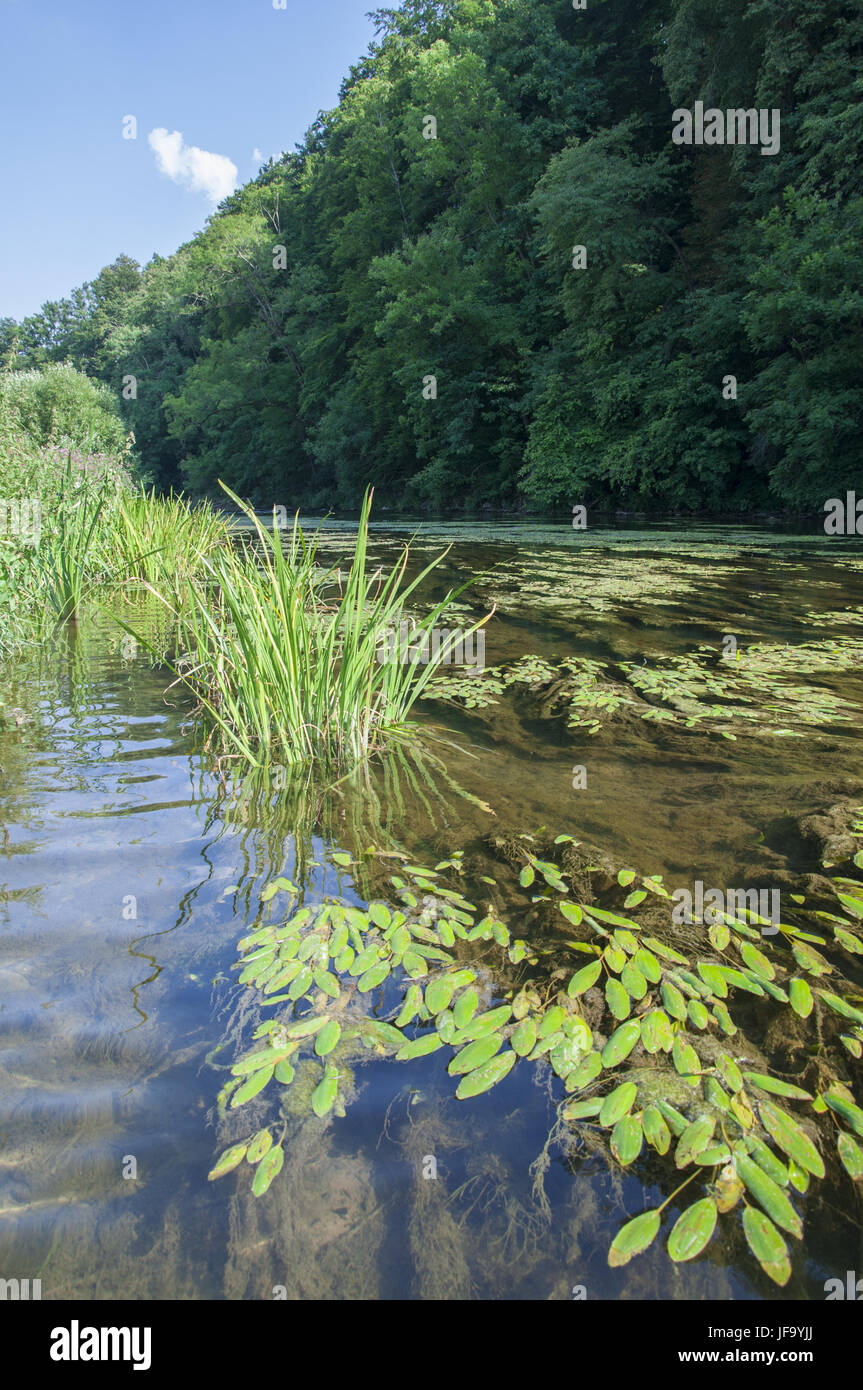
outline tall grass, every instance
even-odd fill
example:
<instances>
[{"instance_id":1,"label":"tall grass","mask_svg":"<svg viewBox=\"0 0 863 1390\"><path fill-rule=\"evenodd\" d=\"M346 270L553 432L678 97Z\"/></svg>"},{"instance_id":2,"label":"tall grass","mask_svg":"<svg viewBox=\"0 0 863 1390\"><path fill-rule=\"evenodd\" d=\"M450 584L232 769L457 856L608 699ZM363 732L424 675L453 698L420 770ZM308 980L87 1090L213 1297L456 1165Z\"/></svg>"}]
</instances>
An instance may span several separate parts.
<instances>
[{"instance_id":1,"label":"tall grass","mask_svg":"<svg viewBox=\"0 0 863 1390\"><path fill-rule=\"evenodd\" d=\"M180 618L186 655L177 668L215 724L226 746L258 766L275 747L286 764L321 760L334 767L354 764L388 741L409 735L409 714L431 677L452 651L454 636L422 662L422 643L464 587L448 593L414 629L415 655L409 663L381 658L381 633L398 629L406 614L408 600L445 556L444 552L407 583L408 546L390 574L368 568L367 545L371 492L364 499L352 563L346 574L335 568L322 571L317 562L318 539L307 540L296 519L286 543L275 523L270 533L227 486L224 490L254 523L259 546L246 543L202 561L201 579L190 579L188 608Z\"/></svg>"},{"instance_id":2,"label":"tall grass","mask_svg":"<svg viewBox=\"0 0 863 1390\"><path fill-rule=\"evenodd\" d=\"M192 508L184 499L172 494L163 498L143 490L119 495L105 530L104 543L114 560L124 585L145 586L168 592L176 605L180 603L189 580L199 569L203 558L211 558L220 547L229 545L229 530L225 521L207 502Z\"/></svg>"}]
</instances>

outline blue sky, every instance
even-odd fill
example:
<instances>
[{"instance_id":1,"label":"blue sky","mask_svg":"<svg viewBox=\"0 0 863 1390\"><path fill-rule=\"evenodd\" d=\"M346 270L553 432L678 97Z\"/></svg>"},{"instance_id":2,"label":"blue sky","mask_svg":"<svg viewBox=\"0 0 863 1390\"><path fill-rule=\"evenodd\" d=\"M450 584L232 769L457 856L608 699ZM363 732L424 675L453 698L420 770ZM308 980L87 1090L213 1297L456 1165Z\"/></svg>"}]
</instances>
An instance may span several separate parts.
<instances>
[{"instance_id":1,"label":"blue sky","mask_svg":"<svg viewBox=\"0 0 863 1390\"><path fill-rule=\"evenodd\" d=\"M4 208L0 223L0 315L19 319L91 277L123 251L143 264L155 252L168 255L201 228L236 166L238 184L257 171L256 150L264 157L295 147L319 111L335 106L341 80L369 45L374 29L366 14L383 0L285 0L286 9L275 9L269 0L0 0L0 179ZM131 115L137 120L137 139L123 139L123 119Z\"/></svg>"}]
</instances>

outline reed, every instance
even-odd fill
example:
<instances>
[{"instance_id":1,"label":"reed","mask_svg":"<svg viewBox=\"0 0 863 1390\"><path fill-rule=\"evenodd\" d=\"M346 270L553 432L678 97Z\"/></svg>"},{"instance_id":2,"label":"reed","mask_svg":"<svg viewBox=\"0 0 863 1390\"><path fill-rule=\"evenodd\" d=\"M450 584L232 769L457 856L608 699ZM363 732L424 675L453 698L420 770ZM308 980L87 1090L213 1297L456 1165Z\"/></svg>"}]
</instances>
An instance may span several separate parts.
<instances>
[{"instance_id":1,"label":"reed","mask_svg":"<svg viewBox=\"0 0 863 1390\"><path fill-rule=\"evenodd\" d=\"M251 510L223 484L224 490L254 523L257 544L246 542L203 559L198 576L190 579L186 609L177 612L185 655L176 668L210 716L226 747L258 766L277 748L285 763L321 761L336 767L357 763L375 749L411 734L409 714L431 677L450 654L455 640L450 638L425 660L421 650L424 636L436 627L465 585L449 593L414 627L415 653L412 660L382 659L381 634L399 629L411 597L447 554L446 550L407 583L408 545L390 574L369 567L367 549L371 491L364 498L352 562L346 574L334 567L322 570L318 563L318 537L307 539L296 518L288 536L274 525L270 533Z\"/></svg>"}]
</instances>

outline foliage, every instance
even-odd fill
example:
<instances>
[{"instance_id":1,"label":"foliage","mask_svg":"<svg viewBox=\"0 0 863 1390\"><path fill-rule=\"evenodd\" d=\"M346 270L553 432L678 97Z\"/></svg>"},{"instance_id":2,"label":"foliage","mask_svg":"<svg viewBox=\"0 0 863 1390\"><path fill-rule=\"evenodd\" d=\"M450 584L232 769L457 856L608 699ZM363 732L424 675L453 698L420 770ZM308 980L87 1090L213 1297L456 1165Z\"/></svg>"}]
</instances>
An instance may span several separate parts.
<instances>
[{"instance_id":1,"label":"foliage","mask_svg":"<svg viewBox=\"0 0 863 1390\"><path fill-rule=\"evenodd\" d=\"M123 256L82 289L19 324L0 323L3 360L25 368L71 360L117 395L128 374L140 384L122 411L158 484L216 496L218 478L263 504L358 505L369 483L386 506L471 506L481 502L718 510L815 509L854 486L861 470L861 239L859 58L863 21L853 0L730 0L719 9L696 0L622 0L577 11L557 0L414 0L379 12L378 37L344 82L337 108L319 116L298 152L283 154L225 202L200 234L167 259L156 257L142 269ZM781 110L781 150L765 158L757 146L673 146L671 111L696 102ZM587 268L573 269L573 246L587 248ZM728 375L738 379L737 399L722 396ZM437 377L437 399L422 395L427 376ZM429 113L437 119L437 139L423 138Z\"/></svg>"},{"instance_id":2,"label":"foliage","mask_svg":"<svg viewBox=\"0 0 863 1390\"><path fill-rule=\"evenodd\" d=\"M670 896L660 877L622 868L605 907L577 897L578 841L560 834L543 854L534 835L516 839L510 858L522 890L568 927L552 958L577 956L567 984L559 988L543 978L539 949L516 937L491 904L483 911L446 877L465 874L461 851L430 868L406 863L389 877L391 903L376 899L362 909L333 897L308 905L292 880L278 876L261 892L261 920L240 941L239 985L255 990L261 1009L277 1011L258 1025L219 1097L220 1108L238 1109L260 1096L271 1083L291 1088L300 1068L318 1079L297 1100L321 1119L345 1111L340 1079L366 1050L404 1062L442 1053L459 1100L469 1101L501 1083L523 1059L548 1065L559 1080L559 1114L564 1127L597 1129L607 1140L609 1162L628 1169L649 1149L685 1178L661 1205L626 1222L610 1246L609 1264L625 1265L657 1238L664 1213L687 1188L690 1201L669 1228L668 1255L677 1262L696 1258L708 1245L719 1223L738 1223L743 1238L770 1280L785 1285L792 1269L786 1236L802 1240L801 1199L831 1168L863 1181L863 1113L849 1088L843 1052L857 1060L863 1051L863 1020L854 964L863 952L863 884L858 876L835 874L829 908L795 894L775 937L761 935L761 918L747 909L693 924L688 944L669 920ZM788 1069L802 1056L805 1073L790 1081L773 1066L754 1064L752 1033L787 1011ZM272 1149L271 1124L221 1155L209 1177L220 1178L243 1160L256 1167ZM330 856L337 872L362 876L362 865L340 850ZM488 999L489 969L509 977L498 1000ZM266 1191L279 1167L271 1162L252 1186L257 1196ZM285 894L289 907L271 912Z\"/></svg>"},{"instance_id":3,"label":"foliage","mask_svg":"<svg viewBox=\"0 0 863 1390\"><path fill-rule=\"evenodd\" d=\"M254 523L257 543L223 548L211 558L199 553L199 575L189 577L187 601L175 600L182 652L175 669L195 693L227 746L258 766L273 748L290 764L317 760L334 765L357 763L385 741L407 735L409 713L437 669L452 653L458 634L450 631L437 645L430 637L455 596L451 591L414 626L408 661L386 637L399 632L409 598L443 559L432 561L412 581L404 582L409 546L389 575L368 568L367 553L371 492L363 502L352 560L344 575L339 567L322 570L317 561L317 539L307 540L297 520L285 539L275 516L269 533L249 508L242 507Z\"/></svg>"}]
</instances>

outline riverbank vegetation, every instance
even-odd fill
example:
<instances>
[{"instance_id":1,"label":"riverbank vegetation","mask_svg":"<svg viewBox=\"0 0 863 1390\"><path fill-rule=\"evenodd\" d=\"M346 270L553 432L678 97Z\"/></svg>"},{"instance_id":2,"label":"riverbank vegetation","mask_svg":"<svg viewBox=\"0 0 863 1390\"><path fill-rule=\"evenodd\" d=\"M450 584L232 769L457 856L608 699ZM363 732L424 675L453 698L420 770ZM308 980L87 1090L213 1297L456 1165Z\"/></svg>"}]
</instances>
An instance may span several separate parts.
<instances>
[{"instance_id":1,"label":"riverbank vegetation","mask_svg":"<svg viewBox=\"0 0 863 1390\"><path fill-rule=\"evenodd\" d=\"M218 496L218 479L261 505L357 507L370 483L381 507L604 506L695 511L814 510L858 484L863 468L861 334L859 66L863 20L853 0L813 5L807 0L731 0L719 7L682 0L620 0L576 10L559 0L411 0L378 12L379 36L343 83L338 106L320 116L297 151L283 154L222 203L203 231L169 258L155 257L143 269L124 255L69 297L22 321L0 323L0 355L24 368L70 360L118 397L129 382L123 413L158 484ZM765 157L759 145L674 145L672 112L704 106L781 113L781 148Z\"/></svg>"}]
</instances>

